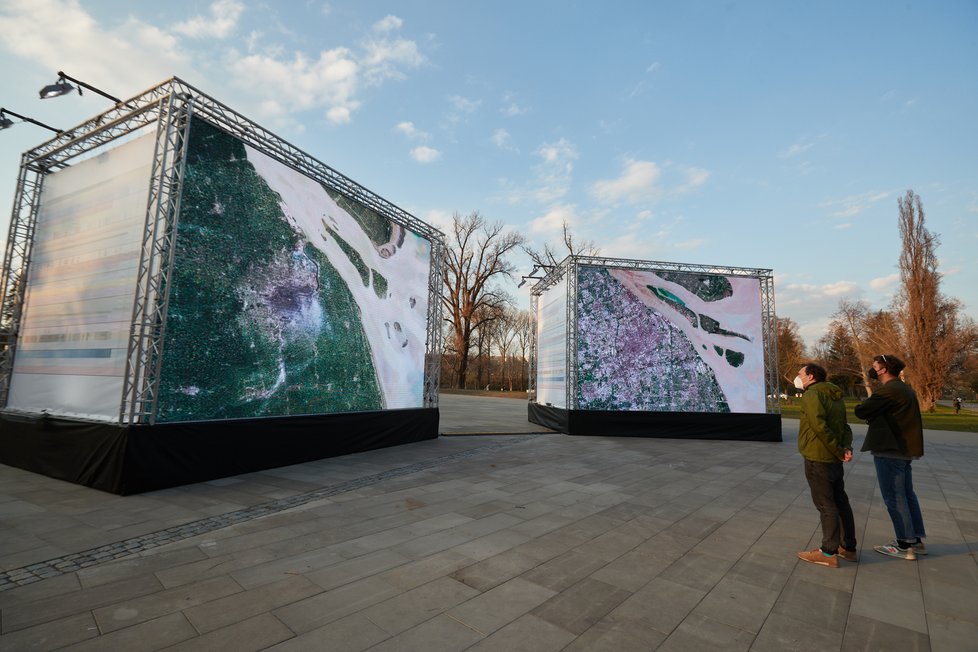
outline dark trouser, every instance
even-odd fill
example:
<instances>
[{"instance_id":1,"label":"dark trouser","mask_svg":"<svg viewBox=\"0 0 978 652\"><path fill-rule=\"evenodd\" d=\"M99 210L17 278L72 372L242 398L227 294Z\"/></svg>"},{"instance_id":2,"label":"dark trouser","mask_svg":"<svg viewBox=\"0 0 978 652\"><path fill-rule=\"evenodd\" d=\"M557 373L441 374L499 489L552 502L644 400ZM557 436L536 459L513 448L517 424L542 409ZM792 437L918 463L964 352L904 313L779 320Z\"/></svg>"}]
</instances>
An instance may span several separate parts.
<instances>
[{"instance_id":1,"label":"dark trouser","mask_svg":"<svg viewBox=\"0 0 978 652\"><path fill-rule=\"evenodd\" d=\"M844 488L843 462L818 462L805 459L805 473L810 489L813 502L819 512L823 537L821 548L824 553L835 554L840 545L853 551L856 547L854 518L847 494Z\"/></svg>"}]
</instances>

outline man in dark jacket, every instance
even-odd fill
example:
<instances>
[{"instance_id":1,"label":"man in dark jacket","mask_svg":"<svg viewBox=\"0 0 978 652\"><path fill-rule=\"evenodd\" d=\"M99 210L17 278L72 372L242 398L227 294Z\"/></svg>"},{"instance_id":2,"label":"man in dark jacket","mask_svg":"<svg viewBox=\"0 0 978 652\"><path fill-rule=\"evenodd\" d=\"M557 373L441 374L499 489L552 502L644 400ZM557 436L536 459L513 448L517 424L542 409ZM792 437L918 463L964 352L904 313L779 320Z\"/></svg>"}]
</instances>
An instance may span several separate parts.
<instances>
[{"instance_id":1,"label":"man in dark jacket","mask_svg":"<svg viewBox=\"0 0 978 652\"><path fill-rule=\"evenodd\" d=\"M871 379L878 379L882 384L872 395L855 408L855 415L869 423L862 451L872 451L881 495L894 527L896 540L890 544L874 546L874 550L886 555L912 560L928 553L922 539L926 536L919 503L912 484L912 461L923 456L922 420L916 393L898 377L906 365L892 354L875 356L868 374Z\"/></svg>"},{"instance_id":2,"label":"man in dark jacket","mask_svg":"<svg viewBox=\"0 0 978 652\"><path fill-rule=\"evenodd\" d=\"M806 562L838 568L838 557L854 562L858 560L853 513L844 486L843 463L852 459L852 431L847 422L845 406L840 388L826 380L826 372L823 367L811 362L800 368L794 385L805 390L801 400L798 447L804 459L805 475L810 487L811 497L820 515L822 534L821 548L798 553L798 557Z\"/></svg>"}]
</instances>

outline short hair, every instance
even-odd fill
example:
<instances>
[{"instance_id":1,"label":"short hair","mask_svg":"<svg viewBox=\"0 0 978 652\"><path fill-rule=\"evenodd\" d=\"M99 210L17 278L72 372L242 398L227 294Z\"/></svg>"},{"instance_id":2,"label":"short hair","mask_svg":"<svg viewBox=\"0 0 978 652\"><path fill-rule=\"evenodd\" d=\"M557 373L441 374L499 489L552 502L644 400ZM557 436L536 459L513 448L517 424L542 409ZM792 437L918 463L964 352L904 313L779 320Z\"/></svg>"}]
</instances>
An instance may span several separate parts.
<instances>
[{"instance_id":1,"label":"short hair","mask_svg":"<svg viewBox=\"0 0 978 652\"><path fill-rule=\"evenodd\" d=\"M827 372L823 367L813 362L807 362L803 366L807 373L811 375L815 378L815 382L824 382L827 378Z\"/></svg>"},{"instance_id":2,"label":"short hair","mask_svg":"<svg viewBox=\"0 0 978 652\"><path fill-rule=\"evenodd\" d=\"M899 376L901 372L905 369L906 365L903 361L893 354L882 354L880 355L874 356L873 360L878 363L886 369L888 373L894 376Z\"/></svg>"}]
</instances>

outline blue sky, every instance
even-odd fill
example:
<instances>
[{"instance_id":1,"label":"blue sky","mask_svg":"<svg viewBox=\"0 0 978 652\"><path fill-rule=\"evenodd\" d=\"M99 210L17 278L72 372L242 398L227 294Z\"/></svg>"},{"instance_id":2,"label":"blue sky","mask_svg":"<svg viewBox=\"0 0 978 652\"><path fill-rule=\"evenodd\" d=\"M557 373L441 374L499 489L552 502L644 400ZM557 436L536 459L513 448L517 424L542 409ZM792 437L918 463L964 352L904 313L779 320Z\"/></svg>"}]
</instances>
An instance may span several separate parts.
<instances>
[{"instance_id":1,"label":"blue sky","mask_svg":"<svg viewBox=\"0 0 978 652\"><path fill-rule=\"evenodd\" d=\"M807 342L814 344L843 297L885 308L898 285L897 199L910 188L922 197L928 229L939 234L943 289L978 314L978 2L590 2L246 1L138 3L109 0L0 0L0 105L63 129L109 107L95 93L41 101L36 92L63 71L124 99L175 74L427 222L444 228L453 212L478 211L525 234L532 244L556 243L566 219L576 236L595 241L605 256L775 269L777 313L797 321ZM21 152L48 138L38 126L19 124L0 135L0 238L5 238ZM509 289L524 307L528 298L514 284Z\"/></svg>"}]
</instances>

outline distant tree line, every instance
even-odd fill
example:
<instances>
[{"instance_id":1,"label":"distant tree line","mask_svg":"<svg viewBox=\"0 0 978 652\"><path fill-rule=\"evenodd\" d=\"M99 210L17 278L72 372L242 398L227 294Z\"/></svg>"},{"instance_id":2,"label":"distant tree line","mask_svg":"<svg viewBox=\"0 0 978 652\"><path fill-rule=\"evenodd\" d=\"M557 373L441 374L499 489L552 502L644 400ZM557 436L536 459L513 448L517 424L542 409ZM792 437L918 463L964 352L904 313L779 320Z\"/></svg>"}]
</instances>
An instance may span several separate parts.
<instances>
[{"instance_id":1,"label":"distant tree line","mask_svg":"<svg viewBox=\"0 0 978 652\"><path fill-rule=\"evenodd\" d=\"M895 255L900 271L900 286L887 309L873 310L865 301L841 300L825 333L810 350L806 349L798 333L798 326L791 319L777 318L778 360L782 392L792 392L792 380L800 365L811 359L820 362L829 371L829 379L852 395L873 393L866 373L876 355L893 353L906 361L905 379L915 388L923 411L933 411L938 400L943 396L978 395L978 325L962 312L961 302L942 293L940 289L941 276L936 253L940 238L926 228L921 198L909 190L898 201L899 214L898 225L902 243L900 252Z\"/></svg>"}]
</instances>

